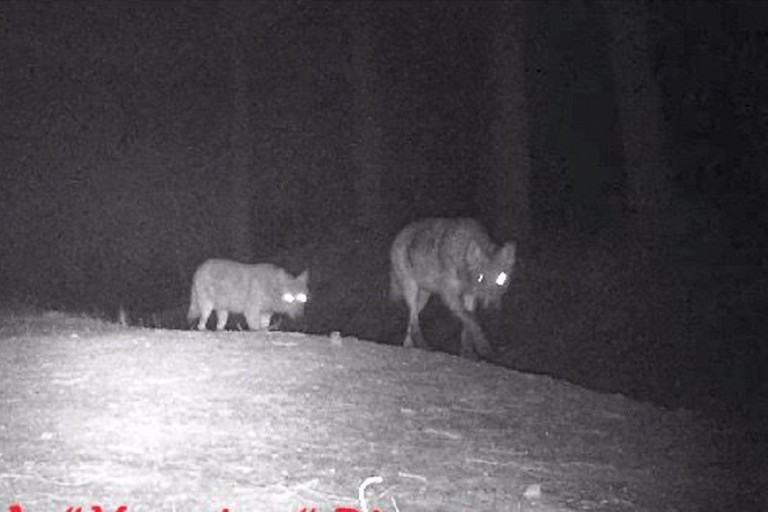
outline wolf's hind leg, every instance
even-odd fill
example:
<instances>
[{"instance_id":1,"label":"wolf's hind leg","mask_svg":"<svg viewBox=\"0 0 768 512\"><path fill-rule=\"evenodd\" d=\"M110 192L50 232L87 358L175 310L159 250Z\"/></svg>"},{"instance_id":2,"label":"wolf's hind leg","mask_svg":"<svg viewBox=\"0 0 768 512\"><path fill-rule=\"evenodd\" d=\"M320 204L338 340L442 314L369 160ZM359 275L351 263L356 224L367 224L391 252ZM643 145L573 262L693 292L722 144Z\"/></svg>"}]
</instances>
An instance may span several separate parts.
<instances>
[{"instance_id":1,"label":"wolf's hind leg","mask_svg":"<svg viewBox=\"0 0 768 512\"><path fill-rule=\"evenodd\" d=\"M404 294L409 312L409 321L403 346L409 348L415 347L420 348L426 348L427 346L420 328L419 317L429 298L430 294L426 291L422 290L414 283L409 283L409 286L404 286Z\"/></svg>"},{"instance_id":2,"label":"wolf's hind leg","mask_svg":"<svg viewBox=\"0 0 768 512\"><path fill-rule=\"evenodd\" d=\"M197 325L197 330L205 330L206 328L207 322L213 310L213 304L203 301L199 301L198 305L200 312L200 316Z\"/></svg>"}]
</instances>

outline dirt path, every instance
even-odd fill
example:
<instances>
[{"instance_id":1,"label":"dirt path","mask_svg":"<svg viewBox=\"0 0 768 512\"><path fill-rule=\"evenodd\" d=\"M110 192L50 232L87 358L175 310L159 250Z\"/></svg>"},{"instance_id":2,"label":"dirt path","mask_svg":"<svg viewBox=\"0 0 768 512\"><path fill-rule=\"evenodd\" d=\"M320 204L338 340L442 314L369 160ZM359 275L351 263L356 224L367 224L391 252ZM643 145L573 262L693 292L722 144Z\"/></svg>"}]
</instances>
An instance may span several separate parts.
<instances>
[{"instance_id":1,"label":"dirt path","mask_svg":"<svg viewBox=\"0 0 768 512\"><path fill-rule=\"evenodd\" d=\"M40 317L6 317L0 324L0 468L0 511L17 502L27 511L63 511L72 506L101 505L106 512L126 504L129 511L266 511L333 510L338 507L363 509L358 500L358 485L369 476L381 476L384 482L368 487L368 509L411 511L483 511L562 510L629 511L768 510L768 500L757 491L768 486L764 458L756 450L741 452L739 432L717 429L688 413L668 412L618 396L598 394L546 377L523 374L446 355L361 342L291 334L207 333L122 328L89 320L48 313Z\"/></svg>"}]
</instances>

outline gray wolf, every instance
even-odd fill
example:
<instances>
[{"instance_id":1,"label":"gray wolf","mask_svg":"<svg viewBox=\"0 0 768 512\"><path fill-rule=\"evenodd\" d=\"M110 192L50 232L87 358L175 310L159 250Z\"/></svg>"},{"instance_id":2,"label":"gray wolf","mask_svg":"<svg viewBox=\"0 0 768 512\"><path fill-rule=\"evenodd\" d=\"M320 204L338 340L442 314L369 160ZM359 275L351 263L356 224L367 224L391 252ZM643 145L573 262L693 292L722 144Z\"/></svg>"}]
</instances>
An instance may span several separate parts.
<instances>
[{"instance_id":1,"label":"gray wolf","mask_svg":"<svg viewBox=\"0 0 768 512\"><path fill-rule=\"evenodd\" d=\"M478 355L487 359L494 349L485 336L478 321L475 310L478 302L484 307L497 306L508 287L516 256L516 243L509 242L500 247L493 243L486 231L477 221L467 218L431 218L415 222L405 227L395 238L390 252L392 296L405 301L409 311L409 321L403 346L427 348L419 324L419 315L432 294L438 295L444 304L462 324L461 356L476 359Z\"/></svg>"},{"instance_id":2,"label":"gray wolf","mask_svg":"<svg viewBox=\"0 0 768 512\"><path fill-rule=\"evenodd\" d=\"M246 264L224 259L209 259L197 268L193 280L188 317L190 321L200 317L196 328L204 331L209 317L215 309L217 318L216 330L224 330L229 313L243 314L250 330L268 330L273 313L283 313L294 319L302 316L304 307L309 295L307 286L308 270L295 277L279 267L269 263L253 264Z\"/></svg>"}]
</instances>

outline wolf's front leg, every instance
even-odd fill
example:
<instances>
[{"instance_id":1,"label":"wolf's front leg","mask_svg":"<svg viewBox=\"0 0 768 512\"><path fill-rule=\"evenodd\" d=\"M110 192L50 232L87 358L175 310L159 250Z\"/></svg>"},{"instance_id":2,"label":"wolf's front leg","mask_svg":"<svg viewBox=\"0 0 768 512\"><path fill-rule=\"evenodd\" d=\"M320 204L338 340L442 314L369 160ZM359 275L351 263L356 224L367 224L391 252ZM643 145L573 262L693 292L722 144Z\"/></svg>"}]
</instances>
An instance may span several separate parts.
<instances>
[{"instance_id":1,"label":"wolf's front leg","mask_svg":"<svg viewBox=\"0 0 768 512\"><path fill-rule=\"evenodd\" d=\"M492 354L493 350L492 346L485 336L474 312L475 299L471 296L460 296L458 293L446 292L441 294L441 298L445 304L460 321L462 325L461 343L460 356L475 360L479 357L487 358Z\"/></svg>"},{"instance_id":2,"label":"wolf's front leg","mask_svg":"<svg viewBox=\"0 0 768 512\"><path fill-rule=\"evenodd\" d=\"M272 313L263 313L259 307L252 307L250 310L246 311L244 315L249 329L253 331L260 330L267 330L270 324Z\"/></svg>"},{"instance_id":3,"label":"wolf's front leg","mask_svg":"<svg viewBox=\"0 0 768 512\"><path fill-rule=\"evenodd\" d=\"M216 329L218 331L223 331L226 326L228 317L228 311L224 309L216 309L217 320L217 324Z\"/></svg>"},{"instance_id":4,"label":"wolf's front leg","mask_svg":"<svg viewBox=\"0 0 768 512\"><path fill-rule=\"evenodd\" d=\"M493 350L491 345L480 328L478 326L477 330L470 329L465 326L462 330L461 337L461 344L460 355L465 358L475 360L482 358L489 358Z\"/></svg>"}]
</instances>

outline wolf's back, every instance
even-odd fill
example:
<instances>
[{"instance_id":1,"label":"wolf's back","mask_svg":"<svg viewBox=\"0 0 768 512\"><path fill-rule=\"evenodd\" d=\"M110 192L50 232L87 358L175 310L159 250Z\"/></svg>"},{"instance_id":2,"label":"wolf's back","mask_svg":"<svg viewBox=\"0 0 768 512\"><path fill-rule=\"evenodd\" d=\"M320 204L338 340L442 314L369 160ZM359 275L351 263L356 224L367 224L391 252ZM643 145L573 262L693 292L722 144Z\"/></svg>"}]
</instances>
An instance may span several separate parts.
<instances>
[{"instance_id":1,"label":"wolf's back","mask_svg":"<svg viewBox=\"0 0 768 512\"><path fill-rule=\"evenodd\" d=\"M495 251L495 247L484 228L475 220L467 218L429 218L412 223L402 230L396 239L392 251L393 264L398 257L401 268L408 268L418 273L429 271L437 272L464 268L470 263L467 258L470 247L476 247L485 255L490 255Z\"/></svg>"}]
</instances>

